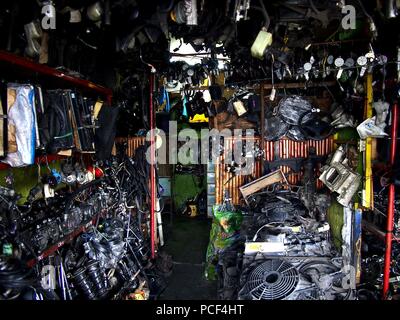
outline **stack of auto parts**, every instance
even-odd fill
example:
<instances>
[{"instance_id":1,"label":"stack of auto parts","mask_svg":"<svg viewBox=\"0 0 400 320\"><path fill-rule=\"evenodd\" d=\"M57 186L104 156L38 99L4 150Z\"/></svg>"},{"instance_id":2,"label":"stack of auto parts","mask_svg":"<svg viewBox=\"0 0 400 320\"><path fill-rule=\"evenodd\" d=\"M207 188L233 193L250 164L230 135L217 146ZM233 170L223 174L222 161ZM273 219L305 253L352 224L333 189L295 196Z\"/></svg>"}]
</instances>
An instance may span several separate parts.
<instances>
[{"instance_id":1,"label":"stack of auto parts","mask_svg":"<svg viewBox=\"0 0 400 320\"><path fill-rule=\"evenodd\" d=\"M364 234L363 241L361 268L361 275L360 284L357 289L357 294L360 300L377 300L381 298L383 282L384 264L384 257L385 249L383 243L377 242L374 237L368 234ZM392 257L389 280L391 291L391 296L398 295L400 292L400 246L398 242L394 240L392 248Z\"/></svg>"},{"instance_id":2,"label":"stack of auto parts","mask_svg":"<svg viewBox=\"0 0 400 320\"><path fill-rule=\"evenodd\" d=\"M246 217L243 226L246 231L246 237L248 240L246 243L245 253L254 253L254 243L260 243L264 249L260 252L273 253L278 255L291 256L331 256L334 251L329 240L329 224L324 221L318 221L310 215L303 203L298 199L297 195L290 192L282 191L284 192L278 192L271 196L264 196L255 209L253 209L253 214ZM257 248L256 252L261 251Z\"/></svg>"},{"instance_id":3,"label":"stack of auto parts","mask_svg":"<svg viewBox=\"0 0 400 320\"><path fill-rule=\"evenodd\" d=\"M248 266L241 276L242 288L239 293L239 299L262 300L321 300L350 299L354 296L352 290L343 288L343 280L344 276L339 266L332 261L318 258L302 259L281 257L277 258L270 258L256 261Z\"/></svg>"},{"instance_id":4,"label":"stack of auto parts","mask_svg":"<svg viewBox=\"0 0 400 320\"><path fill-rule=\"evenodd\" d=\"M254 198L249 200L250 209L244 216L240 239L233 245L220 255L219 265L220 269L219 276L223 284L219 286L220 297L224 299L277 300L320 300L351 299L355 298L353 287L346 282L351 276L344 266L344 261L331 242L329 224L323 220L318 221L309 211L300 199L299 195L289 190L277 190L272 192L263 192Z\"/></svg>"},{"instance_id":5,"label":"stack of auto parts","mask_svg":"<svg viewBox=\"0 0 400 320\"><path fill-rule=\"evenodd\" d=\"M90 184L81 189L81 193L74 196L86 196L86 203L82 203L71 198L71 195L62 190L57 192L57 196L46 199L41 199L35 200L22 206L22 210L17 207L14 208L14 222L16 226L15 234L18 236L19 241L32 251L38 254L51 245L56 243L64 237L68 235L80 226L89 222L106 209L101 197L100 188L87 195L89 187L96 185L101 188L101 180L97 180L95 184Z\"/></svg>"},{"instance_id":6,"label":"stack of auto parts","mask_svg":"<svg viewBox=\"0 0 400 320\"><path fill-rule=\"evenodd\" d=\"M319 178L331 191L338 193L337 201L343 206L347 207L352 199L353 196L356 192L361 182L361 175L353 170L354 165L351 160L347 156L349 151L344 146L340 146L331 157L326 165L321 170L321 174Z\"/></svg>"},{"instance_id":7,"label":"stack of auto parts","mask_svg":"<svg viewBox=\"0 0 400 320\"><path fill-rule=\"evenodd\" d=\"M331 116L312 106L310 102L303 97L299 96L289 96L283 98L280 100L276 109L276 114L271 114L265 119L266 129L265 138L268 140L277 140L285 135L290 139L297 141L312 140L322 140L332 134L333 130L331 123Z\"/></svg>"},{"instance_id":8,"label":"stack of auto parts","mask_svg":"<svg viewBox=\"0 0 400 320\"><path fill-rule=\"evenodd\" d=\"M148 164L145 157L145 147L138 149L133 159L121 154L102 166L103 176L90 182L69 184L74 189L65 188L56 191L56 196L45 199L36 199L32 197L23 205L17 203L18 197L13 189L3 188L1 202L4 210L1 215L0 243L2 247L0 270L0 293L2 298L45 300L50 299L63 300L86 299L147 299L158 295L164 287L163 277L150 260L148 221L149 206L146 197L148 193ZM12 272L19 280L12 284L8 277Z\"/></svg>"},{"instance_id":9,"label":"stack of auto parts","mask_svg":"<svg viewBox=\"0 0 400 320\"><path fill-rule=\"evenodd\" d=\"M147 269L148 250L144 250L142 241L144 241L133 227L134 223L127 226L122 220L108 219L100 220L97 226L90 229L69 246L64 249L51 260L58 260L58 262L46 261L40 264L41 282L48 283L46 270L51 266L55 266L53 286L47 288L62 300L81 299L97 300L106 299L121 299L136 290L140 281L148 282Z\"/></svg>"},{"instance_id":10,"label":"stack of auto parts","mask_svg":"<svg viewBox=\"0 0 400 320\"><path fill-rule=\"evenodd\" d=\"M43 106L38 112L38 116L39 130L42 147L50 153L54 153L60 150L76 147L78 151L94 152L94 120L91 116L94 108L94 102L82 96L79 92L70 90L49 90L43 93Z\"/></svg>"},{"instance_id":11,"label":"stack of auto parts","mask_svg":"<svg viewBox=\"0 0 400 320\"><path fill-rule=\"evenodd\" d=\"M219 72L218 67L218 61L216 60L206 58L201 61L203 62L194 65L190 65L184 62L179 61L171 63L168 68L165 72L165 76L167 80L169 86L171 87L175 81L186 84L197 86L201 85L203 81L207 79L210 74L215 74Z\"/></svg>"}]
</instances>

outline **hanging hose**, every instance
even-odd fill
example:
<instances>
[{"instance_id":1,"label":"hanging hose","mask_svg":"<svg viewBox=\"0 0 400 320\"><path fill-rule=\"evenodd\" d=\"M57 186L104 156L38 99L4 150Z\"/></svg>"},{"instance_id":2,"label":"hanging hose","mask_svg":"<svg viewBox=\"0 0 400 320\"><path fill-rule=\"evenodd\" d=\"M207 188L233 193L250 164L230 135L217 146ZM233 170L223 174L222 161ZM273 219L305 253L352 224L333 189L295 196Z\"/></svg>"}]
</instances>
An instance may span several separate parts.
<instances>
[{"instance_id":1,"label":"hanging hose","mask_svg":"<svg viewBox=\"0 0 400 320\"><path fill-rule=\"evenodd\" d=\"M270 24L270 18L263 2L263 0L259 0L265 20L264 23L265 28L268 29Z\"/></svg>"},{"instance_id":2,"label":"hanging hose","mask_svg":"<svg viewBox=\"0 0 400 320\"><path fill-rule=\"evenodd\" d=\"M263 2L263 0L259 0L260 6L251 6L251 9L254 9L261 12L263 14L264 18L264 26L267 30L269 28L270 22L270 18L268 13Z\"/></svg>"},{"instance_id":3,"label":"hanging hose","mask_svg":"<svg viewBox=\"0 0 400 320\"><path fill-rule=\"evenodd\" d=\"M9 294L13 293L14 297L18 295L25 289L35 284L35 279L33 276L33 270L29 268L20 261L15 259L0 257L0 288L4 289L8 293L0 292L1 299L9 299Z\"/></svg>"}]
</instances>

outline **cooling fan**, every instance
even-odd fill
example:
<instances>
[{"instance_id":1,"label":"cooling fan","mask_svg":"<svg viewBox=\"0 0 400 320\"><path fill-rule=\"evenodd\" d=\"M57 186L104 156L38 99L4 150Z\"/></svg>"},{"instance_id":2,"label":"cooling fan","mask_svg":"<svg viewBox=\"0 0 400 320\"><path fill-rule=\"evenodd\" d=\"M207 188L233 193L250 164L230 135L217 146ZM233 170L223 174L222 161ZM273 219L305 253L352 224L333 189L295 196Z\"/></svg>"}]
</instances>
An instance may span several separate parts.
<instances>
[{"instance_id":1,"label":"cooling fan","mask_svg":"<svg viewBox=\"0 0 400 320\"><path fill-rule=\"evenodd\" d=\"M249 298L253 300L280 300L289 296L296 288L299 282L299 274L296 268L289 262L279 259L273 259L265 261L253 269L249 274L246 284L245 290Z\"/></svg>"}]
</instances>

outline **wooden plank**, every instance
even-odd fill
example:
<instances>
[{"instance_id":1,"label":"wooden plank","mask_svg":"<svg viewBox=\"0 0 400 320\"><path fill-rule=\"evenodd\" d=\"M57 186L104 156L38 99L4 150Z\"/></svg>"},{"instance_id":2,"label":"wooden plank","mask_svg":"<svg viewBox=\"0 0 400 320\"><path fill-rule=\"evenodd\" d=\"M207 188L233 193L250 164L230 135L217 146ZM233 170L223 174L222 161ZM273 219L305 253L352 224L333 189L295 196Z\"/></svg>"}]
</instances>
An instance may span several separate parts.
<instances>
[{"instance_id":1,"label":"wooden plank","mask_svg":"<svg viewBox=\"0 0 400 320\"><path fill-rule=\"evenodd\" d=\"M285 176L281 170L280 169L273 172L255 180L239 188L239 189L245 200L247 203L247 197L273 184L284 181L286 184L287 182Z\"/></svg>"},{"instance_id":2,"label":"wooden plank","mask_svg":"<svg viewBox=\"0 0 400 320\"><path fill-rule=\"evenodd\" d=\"M330 81L314 82L310 81L308 82L298 82L286 83L288 82L276 83L274 85L275 89L300 89L304 88L327 87L332 87L337 85L337 81ZM272 83L267 83L263 82L260 86L260 84L256 84L252 86L248 86L244 88L247 90L252 90L261 91L261 87L262 85L264 89L269 90L273 87ZM188 87L188 89L193 90L197 90L202 91L207 90L210 88L207 86L191 86L193 87ZM227 86L226 89L228 89Z\"/></svg>"},{"instance_id":3,"label":"wooden plank","mask_svg":"<svg viewBox=\"0 0 400 320\"><path fill-rule=\"evenodd\" d=\"M304 82L284 83L275 83L274 85L270 84L264 84L264 89L272 89L272 87L275 87L275 89L296 89L305 88L318 87L333 86L337 85L336 81L327 81L323 82Z\"/></svg>"}]
</instances>

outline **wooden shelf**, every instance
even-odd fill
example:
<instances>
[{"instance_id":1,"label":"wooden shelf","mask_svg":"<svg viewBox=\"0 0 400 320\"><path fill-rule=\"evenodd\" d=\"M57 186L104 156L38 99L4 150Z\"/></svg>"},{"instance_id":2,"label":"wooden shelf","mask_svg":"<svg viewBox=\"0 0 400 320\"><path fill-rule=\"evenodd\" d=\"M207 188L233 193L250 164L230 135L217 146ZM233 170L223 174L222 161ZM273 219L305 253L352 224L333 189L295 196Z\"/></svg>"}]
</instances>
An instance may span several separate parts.
<instances>
[{"instance_id":1,"label":"wooden shelf","mask_svg":"<svg viewBox=\"0 0 400 320\"><path fill-rule=\"evenodd\" d=\"M265 89L269 90L273 88L278 89L300 89L305 88L326 87L338 85L336 81L322 81L320 82L316 81L314 82L311 81L307 82L292 82L294 83L287 82L277 83L273 84L269 83L263 85Z\"/></svg>"}]
</instances>

